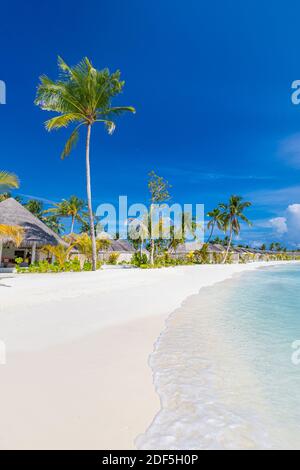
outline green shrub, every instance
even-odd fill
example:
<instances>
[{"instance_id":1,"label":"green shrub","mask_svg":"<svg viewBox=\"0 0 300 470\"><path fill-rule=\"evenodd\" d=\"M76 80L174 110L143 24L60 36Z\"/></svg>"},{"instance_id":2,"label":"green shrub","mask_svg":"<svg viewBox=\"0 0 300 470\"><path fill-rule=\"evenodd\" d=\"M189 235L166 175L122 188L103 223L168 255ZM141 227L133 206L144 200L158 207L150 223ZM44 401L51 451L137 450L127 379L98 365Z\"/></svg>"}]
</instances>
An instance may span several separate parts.
<instances>
[{"instance_id":1,"label":"green shrub","mask_svg":"<svg viewBox=\"0 0 300 470\"><path fill-rule=\"evenodd\" d=\"M117 264L119 256L120 256L120 253L116 252L114 252L110 254L108 260L108 264L115 265Z\"/></svg>"},{"instance_id":2,"label":"green shrub","mask_svg":"<svg viewBox=\"0 0 300 470\"><path fill-rule=\"evenodd\" d=\"M92 265L88 260L84 264L83 269L81 269L80 262L78 258L74 258L73 260L67 261L62 264L54 263L52 264L45 260L37 262L32 264L27 268L22 268L18 264L16 268L18 273L48 273L71 272L92 271ZM97 264L97 269L101 269L102 263L98 261Z\"/></svg>"},{"instance_id":3,"label":"green shrub","mask_svg":"<svg viewBox=\"0 0 300 470\"><path fill-rule=\"evenodd\" d=\"M139 267L142 265L147 265L148 261L148 258L146 254L145 253L141 254L140 252L136 252L132 257L131 262L131 264L136 266Z\"/></svg>"},{"instance_id":4,"label":"green shrub","mask_svg":"<svg viewBox=\"0 0 300 470\"><path fill-rule=\"evenodd\" d=\"M92 263L88 261L85 261L83 267L83 271L91 271L92 269Z\"/></svg>"},{"instance_id":5,"label":"green shrub","mask_svg":"<svg viewBox=\"0 0 300 470\"><path fill-rule=\"evenodd\" d=\"M213 263L216 264L221 264L223 260L224 256L224 254L215 252L213 252Z\"/></svg>"}]
</instances>

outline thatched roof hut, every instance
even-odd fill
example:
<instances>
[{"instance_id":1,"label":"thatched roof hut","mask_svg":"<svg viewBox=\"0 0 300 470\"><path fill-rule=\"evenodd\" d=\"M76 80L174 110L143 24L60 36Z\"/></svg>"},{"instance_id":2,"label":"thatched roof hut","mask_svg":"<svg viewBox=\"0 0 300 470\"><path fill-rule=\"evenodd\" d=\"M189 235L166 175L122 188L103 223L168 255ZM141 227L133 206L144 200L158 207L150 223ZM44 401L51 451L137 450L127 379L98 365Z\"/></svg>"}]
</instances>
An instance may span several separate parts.
<instances>
[{"instance_id":1,"label":"thatched roof hut","mask_svg":"<svg viewBox=\"0 0 300 470\"><path fill-rule=\"evenodd\" d=\"M13 198L9 198L0 203L0 224L3 224L13 226L21 226L24 230L24 237L22 243L22 247L32 247L34 244L37 248L45 245L52 245L65 244L65 242L53 231L37 218L23 206Z\"/></svg>"},{"instance_id":2,"label":"thatched roof hut","mask_svg":"<svg viewBox=\"0 0 300 470\"><path fill-rule=\"evenodd\" d=\"M132 254L136 252L136 250L130 242L126 240L116 239L118 240L112 240L111 239L110 244L107 250L108 252L112 252L128 253L132 253Z\"/></svg>"},{"instance_id":3,"label":"thatched roof hut","mask_svg":"<svg viewBox=\"0 0 300 470\"><path fill-rule=\"evenodd\" d=\"M118 253L119 255L118 261L124 261L129 262L131 259L134 253L137 251L129 241L125 240L118 239L116 240L110 240L110 242L109 246L105 249L99 251L98 254L100 259L104 261L107 261L112 253Z\"/></svg>"},{"instance_id":4,"label":"thatched roof hut","mask_svg":"<svg viewBox=\"0 0 300 470\"><path fill-rule=\"evenodd\" d=\"M182 243L175 249L177 250L171 249L169 250L171 254L173 253L177 255L185 255L198 250L201 250L203 243L195 241L193 241L189 242Z\"/></svg>"}]
</instances>

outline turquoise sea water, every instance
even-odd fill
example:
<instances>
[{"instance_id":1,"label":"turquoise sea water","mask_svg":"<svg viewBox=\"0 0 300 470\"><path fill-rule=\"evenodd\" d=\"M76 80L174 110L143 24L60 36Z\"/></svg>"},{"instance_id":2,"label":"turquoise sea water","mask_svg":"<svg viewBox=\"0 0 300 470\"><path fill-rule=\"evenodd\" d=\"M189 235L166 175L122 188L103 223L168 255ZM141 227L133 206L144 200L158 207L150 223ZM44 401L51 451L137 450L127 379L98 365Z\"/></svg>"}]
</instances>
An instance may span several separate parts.
<instances>
[{"instance_id":1,"label":"turquoise sea water","mask_svg":"<svg viewBox=\"0 0 300 470\"><path fill-rule=\"evenodd\" d=\"M279 449L300 448L300 364L293 363L292 356L295 351L291 345L300 338L300 265L286 265L273 268L267 268L244 274L209 288L202 289L199 295L190 297L181 308L171 315L150 359L156 389L161 399L161 409L146 433L137 439L138 448L187 449L263 449L274 448Z\"/></svg>"}]
</instances>

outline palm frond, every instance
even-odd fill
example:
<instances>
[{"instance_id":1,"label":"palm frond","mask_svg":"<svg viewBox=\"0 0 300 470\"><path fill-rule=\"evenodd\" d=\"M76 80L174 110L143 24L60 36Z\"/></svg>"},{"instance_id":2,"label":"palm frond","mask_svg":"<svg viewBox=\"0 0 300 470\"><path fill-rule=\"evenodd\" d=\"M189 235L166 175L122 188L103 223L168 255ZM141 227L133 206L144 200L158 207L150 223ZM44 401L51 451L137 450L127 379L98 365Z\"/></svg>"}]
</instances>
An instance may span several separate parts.
<instances>
[{"instance_id":1,"label":"palm frond","mask_svg":"<svg viewBox=\"0 0 300 470\"><path fill-rule=\"evenodd\" d=\"M0 239L5 240L9 240L13 241L16 245L16 246L20 246L21 243L24 237L24 230L22 227L18 226L10 226L2 224L0 224Z\"/></svg>"},{"instance_id":2,"label":"palm frond","mask_svg":"<svg viewBox=\"0 0 300 470\"><path fill-rule=\"evenodd\" d=\"M66 113L68 114L63 114L55 117L45 122L45 126L48 131L50 131L54 129L59 129L63 127L68 127L69 123L76 122L84 120L84 116L82 114L78 113Z\"/></svg>"},{"instance_id":3,"label":"palm frond","mask_svg":"<svg viewBox=\"0 0 300 470\"><path fill-rule=\"evenodd\" d=\"M130 112L134 114L136 113L136 109L133 107L127 106L124 106L120 107L112 107L106 110L104 110L98 113L97 115L101 116L105 116L108 117L112 115L117 115L117 116L121 115L126 112Z\"/></svg>"},{"instance_id":4,"label":"palm frond","mask_svg":"<svg viewBox=\"0 0 300 470\"><path fill-rule=\"evenodd\" d=\"M17 176L11 173L6 172L4 171L0 171L0 187L4 187L17 188L19 187L19 181Z\"/></svg>"},{"instance_id":5,"label":"palm frond","mask_svg":"<svg viewBox=\"0 0 300 470\"><path fill-rule=\"evenodd\" d=\"M71 134L70 138L67 141L63 150L62 155L61 153L61 158L64 159L69 156L72 150L76 145L78 141L79 137L78 126Z\"/></svg>"}]
</instances>

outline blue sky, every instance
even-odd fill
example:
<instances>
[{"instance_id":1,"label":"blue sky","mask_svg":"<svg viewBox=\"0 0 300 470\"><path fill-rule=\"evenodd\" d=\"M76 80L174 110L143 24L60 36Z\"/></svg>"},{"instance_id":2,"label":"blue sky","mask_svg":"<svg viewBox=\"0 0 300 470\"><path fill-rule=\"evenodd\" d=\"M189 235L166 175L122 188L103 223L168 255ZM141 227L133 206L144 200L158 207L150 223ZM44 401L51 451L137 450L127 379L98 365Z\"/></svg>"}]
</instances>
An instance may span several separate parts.
<instances>
[{"instance_id":1,"label":"blue sky","mask_svg":"<svg viewBox=\"0 0 300 470\"><path fill-rule=\"evenodd\" d=\"M47 134L42 124L49 116L33 105L39 75L46 73L54 79L57 75L57 54L73 65L87 54L98 68L120 69L127 86L115 104L135 105L138 114L121 117L114 136L108 136L101 127L92 133L92 164L94 203L115 202L119 195L127 194L130 202L147 202L147 173L152 169L167 178L172 185L173 202L205 203L207 211L233 193L241 194L254 203L248 214L255 223L252 229L243 231L241 240L253 243L274 239L291 245L298 244L298 204L300 200L300 107L291 103L291 83L300 77L299 46L300 6L298 1L218 1L213 2L172 0L117 0L110 2L87 0L83 3L66 0L51 5L39 1L5 3L1 5L1 60L0 79L7 83L7 104L0 107L0 140L1 168L16 172L21 180L20 193L53 201L75 194L85 197L83 138L69 160L60 161L60 153L70 130Z\"/></svg>"}]
</instances>

